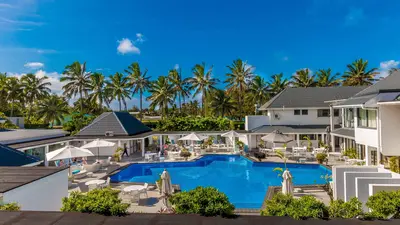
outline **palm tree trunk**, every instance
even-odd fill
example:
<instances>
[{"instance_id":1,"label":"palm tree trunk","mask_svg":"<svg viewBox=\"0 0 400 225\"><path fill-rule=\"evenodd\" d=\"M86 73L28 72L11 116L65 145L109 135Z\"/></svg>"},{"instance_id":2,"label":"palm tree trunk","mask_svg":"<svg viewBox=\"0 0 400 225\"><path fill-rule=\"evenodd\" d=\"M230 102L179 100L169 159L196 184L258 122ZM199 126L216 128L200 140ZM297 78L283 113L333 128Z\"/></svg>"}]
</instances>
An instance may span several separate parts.
<instances>
[{"instance_id":1,"label":"palm tree trunk","mask_svg":"<svg viewBox=\"0 0 400 225\"><path fill-rule=\"evenodd\" d=\"M11 103L11 110L10 117L13 117L14 104L14 100L12 100Z\"/></svg>"},{"instance_id":2,"label":"palm tree trunk","mask_svg":"<svg viewBox=\"0 0 400 225\"><path fill-rule=\"evenodd\" d=\"M179 107L179 112L182 113L182 109L181 100L181 94L178 95Z\"/></svg>"},{"instance_id":3,"label":"palm tree trunk","mask_svg":"<svg viewBox=\"0 0 400 225\"><path fill-rule=\"evenodd\" d=\"M139 92L140 94L140 120L141 122L143 118L142 109L142 96L143 94L141 88Z\"/></svg>"},{"instance_id":4,"label":"palm tree trunk","mask_svg":"<svg viewBox=\"0 0 400 225\"><path fill-rule=\"evenodd\" d=\"M121 100L119 96L118 100L119 104L119 111L121 111Z\"/></svg>"},{"instance_id":5,"label":"palm tree trunk","mask_svg":"<svg viewBox=\"0 0 400 225\"><path fill-rule=\"evenodd\" d=\"M30 120L32 109L33 104L31 103L29 107L28 114L28 118L27 119L30 124Z\"/></svg>"},{"instance_id":6,"label":"palm tree trunk","mask_svg":"<svg viewBox=\"0 0 400 225\"><path fill-rule=\"evenodd\" d=\"M203 90L202 93L202 103L203 115L206 116L206 107L205 100L206 102L205 95L205 90Z\"/></svg>"},{"instance_id":7,"label":"palm tree trunk","mask_svg":"<svg viewBox=\"0 0 400 225\"><path fill-rule=\"evenodd\" d=\"M83 111L83 98L82 100L83 96L82 89L80 89L80 100L81 100L80 104L81 108L81 112L80 113L84 112Z\"/></svg>"}]
</instances>

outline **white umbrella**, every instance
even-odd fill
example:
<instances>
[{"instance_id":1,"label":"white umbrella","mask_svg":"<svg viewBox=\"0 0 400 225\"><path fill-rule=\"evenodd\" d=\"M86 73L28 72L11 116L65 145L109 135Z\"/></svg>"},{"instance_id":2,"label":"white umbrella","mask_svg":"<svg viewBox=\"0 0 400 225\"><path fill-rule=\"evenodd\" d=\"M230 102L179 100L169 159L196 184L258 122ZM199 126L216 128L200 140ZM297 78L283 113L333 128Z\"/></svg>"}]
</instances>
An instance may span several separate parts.
<instances>
[{"instance_id":1,"label":"white umbrella","mask_svg":"<svg viewBox=\"0 0 400 225\"><path fill-rule=\"evenodd\" d=\"M164 209L169 212L170 208L168 201L168 197L172 195L173 189L171 182L171 179L169 173L164 169L163 173L161 175L162 183L161 188L161 192L163 199L163 200Z\"/></svg>"},{"instance_id":2,"label":"white umbrella","mask_svg":"<svg viewBox=\"0 0 400 225\"><path fill-rule=\"evenodd\" d=\"M97 159L99 155L99 151L100 147L111 147L115 145L115 143L99 139L97 139L93 141L82 146L81 148L86 148L84 149L91 148L97 148Z\"/></svg>"},{"instance_id":3,"label":"white umbrella","mask_svg":"<svg viewBox=\"0 0 400 225\"><path fill-rule=\"evenodd\" d=\"M283 177L282 188L282 193L285 194L292 194L293 192L293 185L292 178L293 180L291 173L287 169L283 172L282 177Z\"/></svg>"},{"instance_id":4,"label":"white umbrella","mask_svg":"<svg viewBox=\"0 0 400 225\"><path fill-rule=\"evenodd\" d=\"M178 140L180 140L184 141L185 140L190 140L192 141L192 145L192 147L194 143L193 142L196 141L200 141L206 139L207 137L200 135L197 134L193 132L194 133L190 133L190 134L183 137Z\"/></svg>"},{"instance_id":5,"label":"white umbrella","mask_svg":"<svg viewBox=\"0 0 400 225\"><path fill-rule=\"evenodd\" d=\"M236 137L241 137L242 135L234 131L230 131L221 135L223 137L231 138L230 139L233 143L232 142L233 146L233 148L234 150L236 146L234 145L236 145L235 140Z\"/></svg>"},{"instance_id":6,"label":"white umbrella","mask_svg":"<svg viewBox=\"0 0 400 225\"><path fill-rule=\"evenodd\" d=\"M90 151L86 149L82 148L80 148L70 145L68 145L60 149L47 153L46 156L47 161L52 161L65 159L81 157L94 156L94 154Z\"/></svg>"}]
</instances>

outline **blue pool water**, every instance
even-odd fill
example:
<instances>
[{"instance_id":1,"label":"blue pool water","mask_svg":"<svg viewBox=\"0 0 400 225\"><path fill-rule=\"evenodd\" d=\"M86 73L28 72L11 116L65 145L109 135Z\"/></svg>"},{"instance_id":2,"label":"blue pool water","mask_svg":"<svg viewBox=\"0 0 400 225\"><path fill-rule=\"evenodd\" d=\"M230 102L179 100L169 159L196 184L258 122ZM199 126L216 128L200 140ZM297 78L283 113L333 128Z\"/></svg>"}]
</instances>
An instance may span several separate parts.
<instances>
[{"instance_id":1,"label":"blue pool water","mask_svg":"<svg viewBox=\"0 0 400 225\"><path fill-rule=\"evenodd\" d=\"M284 163L260 162L253 162L244 157L236 155L207 155L195 161L187 162L175 162L153 163L133 164L111 177L111 180L115 182L143 182L154 183L165 168L169 171L173 184L180 184L182 191L191 190L198 186L211 186L216 188L225 193L236 208L251 208L256 209L261 208L266 192L269 186L281 186L281 180L273 170L275 167L284 167ZM287 164L288 168L294 177L293 181L295 185L318 184L324 184L325 180L321 178L321 175L331 174L330 170L320 165L304 164Z\"/></svg>"}]
</instances>

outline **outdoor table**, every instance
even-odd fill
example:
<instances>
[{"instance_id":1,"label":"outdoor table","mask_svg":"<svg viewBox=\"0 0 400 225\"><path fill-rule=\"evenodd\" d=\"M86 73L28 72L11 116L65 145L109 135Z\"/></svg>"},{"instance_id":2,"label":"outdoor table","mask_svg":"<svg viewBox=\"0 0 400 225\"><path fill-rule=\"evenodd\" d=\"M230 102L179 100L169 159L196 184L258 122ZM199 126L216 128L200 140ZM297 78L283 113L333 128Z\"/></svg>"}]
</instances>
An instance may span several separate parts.
<instances>
[{"instance_id":1,"label":"outdoor table","mask_svg":"<svg viewBox=\"0 0 400 225\"><path fill-rule=\"evenodd\" d=\"M145 153L145 159L151 159L149 158L153 159L156 154L157 156L157 153Z\"/></svg>"},{"instance_id":2,"label":"outdoor table","mask_svg":"<svg viewBox=\"0 0 400 225\"><path fill-rule=\"evenodd\" d=\"M89 186L90 185L94 185L98 186L104 184L105 184L106 181L104 180L90 180L92 181L88 181L84 184Z\"/></svg>"},{"instance_id":3,"label":"outdoor table","mask_svg":"<svg viewBox=\"0 0 400 225\"><path fill-rule=\"evenodd\" d=\"M132 186L128 186L123 189L124 193L125 192L140 191L146 188L142 185L130 185Z\"/></svg>"}]
</instances>

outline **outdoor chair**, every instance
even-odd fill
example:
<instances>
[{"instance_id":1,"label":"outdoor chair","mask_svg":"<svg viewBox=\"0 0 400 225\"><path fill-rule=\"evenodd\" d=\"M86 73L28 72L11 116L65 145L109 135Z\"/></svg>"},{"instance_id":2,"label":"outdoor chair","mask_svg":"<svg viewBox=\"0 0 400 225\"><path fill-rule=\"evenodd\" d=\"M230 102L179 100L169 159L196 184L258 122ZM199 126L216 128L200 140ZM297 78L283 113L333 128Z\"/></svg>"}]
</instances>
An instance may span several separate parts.
<instances>
[{"instance_id":1,"label":"outdoor chair","mask_svg":"<svg viewBox=\"0 0 400 225\"><path fill-rule=\"evenodd\" d=\"M146 197L147 199L148 197L147 191L148 187L148 183L146 183L145 182L144 187L143 189L139 191L139 197L140 199L140 195L144 194Z\"/></svg>"},{"instance_id":2,"label":"outdoor chair","mask_svg":"<svg viewBox=\"0 0 400 225\"><path fill-rule=\"evenodd\" d=\"M99 163L95 163L91 164L90 165L88 164L84 165L84 170L86 170L88 172L92 172L94 173L100 170L101 166L101 164Z\"/></svg>"},{"instance_id":3,"label":"outdoor chair","mask_svg":"<svg viewBox=\"0 0 400 225\"><path fill-rule=\"evenodd\" d=\"M79 188L82 193L85 193L89 191L89 186L84 183L86 182L79 182L78 185Z\"/></svg>"},{"instance_id":4,"label":"outdoor chair","mask_svg":"<svg viewBox=\"0 0 400 225\"><path fill-rule=\"evenodd\" d=\"M100 160L101 167L106 167L110 165L111 161L111 158L113 157L109 157L105 160Z\"/></svg>"},{"instance_id":5,"label":"outdoor chair","mask_svg":"<svg viewBox=\"0 0 400 225\"><path fill-rule=\"evenodd\" d=\"M110 186L110 181L111 181L110 177L108 177L105 183L101 185L100 184L100 188L106 188Z\"/></svg>"},{"instance_id":6,"label":"outdoor chair","mask_svg":"<svg viewBox=\"0 0 400 225\"><path fill-rule=\"evenodd\" d=\"M88 172L86 170L82 170L77 173L72 175L73 178L76 179L81 179L85 177L86 177Z\"/></svg>"}]
</instances>

